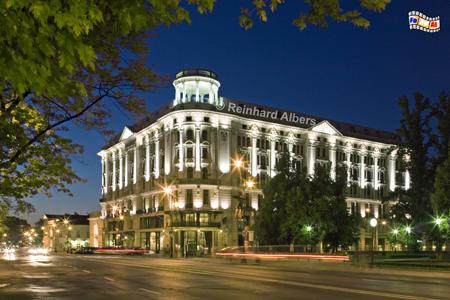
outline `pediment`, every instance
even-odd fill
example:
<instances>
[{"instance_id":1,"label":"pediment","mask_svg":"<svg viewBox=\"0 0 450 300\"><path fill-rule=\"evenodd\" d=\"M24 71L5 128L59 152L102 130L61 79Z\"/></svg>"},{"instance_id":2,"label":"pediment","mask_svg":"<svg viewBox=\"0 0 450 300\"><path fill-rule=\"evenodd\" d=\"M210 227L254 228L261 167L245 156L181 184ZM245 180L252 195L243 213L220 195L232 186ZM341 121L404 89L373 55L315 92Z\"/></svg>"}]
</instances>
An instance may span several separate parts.
<instances>
[{"instance_id":1,"label":"pediment","mask_svg":"<svg viewBox=\"0 0 450 300\"><path fill-rule=\"evenodd\" d=\"M121 141L125 140L131 136L133 135L133 133L129 128L125 126L120 137L119 141Z\"/></svg>"},{"instance_id":2,"label":"pediment","mask_svg":"<svg viewBox=\"0 0 450 300\"><path fill-rule=\"evenodd\" d=\"M330 135L342 136L342 134L329 122L325 120L315 125L308 130L312 130L311 131L325 134Z\"/></svg>"}]
</instances>

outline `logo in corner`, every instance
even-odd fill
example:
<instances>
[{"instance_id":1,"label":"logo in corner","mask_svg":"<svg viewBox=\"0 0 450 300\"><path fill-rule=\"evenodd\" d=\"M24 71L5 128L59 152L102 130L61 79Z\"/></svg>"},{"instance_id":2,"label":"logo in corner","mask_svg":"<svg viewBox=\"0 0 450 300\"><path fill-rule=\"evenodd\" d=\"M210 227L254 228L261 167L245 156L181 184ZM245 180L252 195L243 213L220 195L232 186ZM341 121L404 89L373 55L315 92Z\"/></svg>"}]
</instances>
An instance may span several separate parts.
<instances>
[{"instance_id":1,"label":"logo in corner","mask_svg":"<svg viewBox=\"0 0 450 300\"><path fill-rule=\"evenodd\" d=\"M440 29L440 18L439 16L435 17L429 17L422 13L417 11L412 11L410 12L409 13L409 25L411 30L419 30L432 33L434 32L438 32Z\"/></svg>"},{"instance_id":2,"label":"logo in corner","mask_svg":"<svg viewBox=\"0 0 450 300\"><path fill-rule=\"evenodd\" d=\"M218 103L216 105L216 109L220 111L224 110L226 105L224 100L220 99Z\"/></svg>"}]
</instances>

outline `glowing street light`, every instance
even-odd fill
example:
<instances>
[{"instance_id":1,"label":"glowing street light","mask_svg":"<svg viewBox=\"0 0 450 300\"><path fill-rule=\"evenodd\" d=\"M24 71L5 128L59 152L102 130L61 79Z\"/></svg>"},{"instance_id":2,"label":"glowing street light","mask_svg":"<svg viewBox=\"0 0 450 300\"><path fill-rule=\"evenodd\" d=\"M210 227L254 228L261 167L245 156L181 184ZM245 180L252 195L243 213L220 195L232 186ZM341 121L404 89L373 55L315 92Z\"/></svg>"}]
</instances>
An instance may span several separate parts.
<instances>
[{"instance_id":1,"label":"glowing street light","mask_svg":"<svg viewBox=\"0 0 450 300\"><path fill-rule=\"evenodd\" d=\"M370 225L373 229L374 228L377 226L378 222L376 218L371 218L370 221Z\"/></svg>"},{"instance_id":2,"label":"glowing street light","mask_svg":"<svg viewBox=\"0 0 450 300\"><path fill-rule=\"evenodd\" d=\"M124 220L124 216L122 215L120 215L119 218L120 220Z\"/></svg>"},{"instance_id":3,"label":"glowing street light","mask_svg":"<svg viewBox=\"0 0 450 300\"><path fill-rule=\"evenodd\" d=\"M242 166L243 168L243 161L239 158L233 161L233 163L235 168L240 169Z\"/></svg>"},{"instance_id":4,"label":"glowing street light","mask_svg":"<svg viewBox=\"0 0 450 300\"><path fill-rule=\"evenodd\" d=\"M255 182L254 181L250 179L251 180L247 180L245 183L245 185L248 189L252 189L255 185Z\"/></svg>"},{"instance_id":5,"label":"glowing street light","mask_svg":"<svg viewBox=\"0 0 450 300\"><path fill-rule=\"evenodd\" d=\"M441 217L437 217L434 219L434 223L438 226L440 226L442 224L443 220Z\"/></svg>"},{"instance_id":6,"label":"glowing street light","mask_svg":"<svg viewBox=\"0 0 450 300\"><path fill-rule=\"evenodd\" d=\"M306 225L306 230L309 234L312 230L312 226L310 225L309 225L307 227Z\"/></svg>"},{"instance_id":7,"label":"glowing street light","mask_svg":"<svg viewBox=\"0 0 450 300\"><path fill-rule=\"evenodd\" d=\"M411 234L412 230L412 229L409 225L405 227L405 229L406 233Z\"/></svg>"},{"instance_id":8,"label":"glowing street light","mask_svg":"<svg viewBox=\"0 0 450 300\"><path fill-rule=\"evenodd\" d=\"M163 188L163 191L165 195L171 195L173 191L171 186L167 186Z\"/></svg>"},{"instance_id":9,"label":"glowing street light","mask_svg":"<svg viewBox=\"0 0 450 300\"><path fill-rule=\"evenodd\" d=\"M64 219L63 222L66 226L69 222L67 219Z\"/></svg>"},{"instance_id":10,"label":"glowing street light","mask_svg":"<svg viewBox=\"0 0 450 300\"><path fill-rule=\"evenodd\" d=\"M392 233L395 235L398 235L399 234L399 230L397 229L393 229Z\"/></svg>"}]
</instances>

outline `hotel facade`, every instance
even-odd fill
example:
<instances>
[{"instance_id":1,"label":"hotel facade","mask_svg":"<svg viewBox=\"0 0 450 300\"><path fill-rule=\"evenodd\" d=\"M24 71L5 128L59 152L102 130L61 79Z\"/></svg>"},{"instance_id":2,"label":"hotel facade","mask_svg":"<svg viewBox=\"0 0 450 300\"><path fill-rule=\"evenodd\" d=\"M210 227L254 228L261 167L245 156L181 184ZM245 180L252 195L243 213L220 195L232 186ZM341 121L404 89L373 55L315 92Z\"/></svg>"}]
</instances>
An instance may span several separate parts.
<instances>
[{"instance_id":1,"label":"hotel facade","mask_svg":"<svg viewBox=\"0 0 450 300\"><path fill-rule=\"evenodd\" d=\"M379 200L398 187L408 189L410 184L409 172L401 172L395 150L390 151L397 141L395 134L383 131L318 117L234 100L219 95L220 83L216 74L207 70L185 70L177 73L174 81L175 97L169 105L156 112L153 117L130 127L125 127L121 135L114 139L98 153L102 163L102 182L101 215L96 220L104 230L102 245L111 246L143 247L155 253L163 253L178 256L210 254L226 246L251 246L257 243L254 227L254 219L263 198L263 187L276 173L277 161L282 153L288 151L296 167L305 167L309 175L313 175L316 164L331 163L331 177L335 178L337 165L346 165L348 169L348 190L347 206L350 213L381 220L387 207ZM372 245L380 249L388 250L389 246L385 240L386 226L380 220L374 239L368 228L361 228L360 244L354 245L355 249L366 250Z\"/></svg>"}]
</instances>

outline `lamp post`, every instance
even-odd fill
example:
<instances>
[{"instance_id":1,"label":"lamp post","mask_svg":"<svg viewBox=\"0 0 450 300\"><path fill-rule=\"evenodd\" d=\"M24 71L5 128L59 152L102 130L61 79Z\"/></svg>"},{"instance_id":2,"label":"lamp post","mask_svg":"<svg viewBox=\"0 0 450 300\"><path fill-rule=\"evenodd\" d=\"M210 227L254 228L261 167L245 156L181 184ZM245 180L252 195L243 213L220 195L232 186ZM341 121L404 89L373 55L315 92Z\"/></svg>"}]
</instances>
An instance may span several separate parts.
<instances>
[{"instance_id":1,"label":"lamp post","mask_svg":"<svg viewBox=\"0 0 450 300\"><path fill-rule=\"evenodd\" d=\"M168 185L170 186L164 186L163 189L164 196L167 197L168 201L168 205L170 210L171 222L170 222L171 227L169 231L170 245L170 255L171 259L173 256L174 248L173 233L174 235L173 224L174 220L173 219L173 215L172 210L179 204L172 203L172 197L173 191L172 186Z\"/></svg>"},{"instance_id":2,"label":"lamp post","mask_svg":"<svg viewBox=\"0 0 450 300\"><path fill-rule=\"evenodd\" d=\"M370 221L370 225L372 228L372 237L371 254L371 266L374 262L374 248L373 250L375 243L375 230L378 223L377 219L375 218L371 218Z\"/></svg>"},{"instance_id":3,"label":"lamp post","mask_svg":"<svg viewBox=\"0 0 450 300\"><path fill-rule=\"evenodd\" d=\"M399 230L396 228L395 227L392 231L392 233L394 237L394 253L396 253L397 247L397 243L398 243L397 239L398 233L399 235Z\"/></svg>"},{"instance_id":4,"label":"lamp post","mask_svg":"<svg viewBox=\"0 0 450 300\"><path fill-rule=\"evenodd\" d=\"M305 229L308 235L308 239L307 250L308 253L308 249L311 241L311 237L312 227L311 225L307 225Z\"/></svg>"},{"instance_id":5,"label":"lamp post","mask_svg":"<svg viewBox=\"0 0 450 300\"><path fill-rule=\"evenodd\" d=\"M439 259L440 257L441 244L440 243L441 229L441 225L443 222L443 218L442 218L438 216L434 220L435 225L438 227L437 245L436 246L436 258Z\"/></svg>"}]
</instances>

